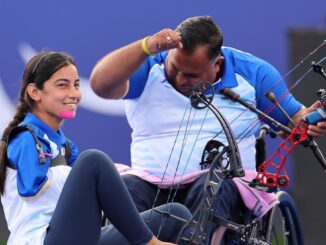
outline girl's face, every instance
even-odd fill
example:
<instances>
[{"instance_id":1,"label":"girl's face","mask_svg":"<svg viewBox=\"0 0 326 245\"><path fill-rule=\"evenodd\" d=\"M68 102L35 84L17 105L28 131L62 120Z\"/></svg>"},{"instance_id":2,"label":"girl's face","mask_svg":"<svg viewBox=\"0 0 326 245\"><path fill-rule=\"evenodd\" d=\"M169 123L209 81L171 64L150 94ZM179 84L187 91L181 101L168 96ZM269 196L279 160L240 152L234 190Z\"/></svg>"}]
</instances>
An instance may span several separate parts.
<instances>
[{"instance_id":1,"label":"girl's face","mask_svg":"<svg viewBox=\"0 0 326 245\"><path fill-rule=\"evenodd\" d=\"M35 100L35 105L33 109L33 113L50 126L56 130L60 127L60 124L64 118L72 118L74 117L79 103L81 99L80 84L77 68L73 65L69 65L64 67L63 67L53 74L50 79L45 82L42 91L33 86L32 93L31 97Z\"/></svg>"}]
</instances>

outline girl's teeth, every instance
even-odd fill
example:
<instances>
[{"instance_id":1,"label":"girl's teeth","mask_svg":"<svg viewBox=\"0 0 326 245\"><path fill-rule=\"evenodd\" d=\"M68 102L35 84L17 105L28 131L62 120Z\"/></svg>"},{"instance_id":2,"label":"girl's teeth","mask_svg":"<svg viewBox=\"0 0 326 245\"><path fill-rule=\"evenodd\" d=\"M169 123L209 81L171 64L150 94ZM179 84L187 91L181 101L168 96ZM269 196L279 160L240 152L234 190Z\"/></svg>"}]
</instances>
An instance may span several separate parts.
<instances>
[{"instance_id":1,"label":"girl's teeth","mask_svg":"<svg viewBox=\"0 0 326 245\"><path fill-rule=\"evenodd\" d=\"M76 104L64 104L68 107L76 107Z\"/></svg>"}]
</instances>

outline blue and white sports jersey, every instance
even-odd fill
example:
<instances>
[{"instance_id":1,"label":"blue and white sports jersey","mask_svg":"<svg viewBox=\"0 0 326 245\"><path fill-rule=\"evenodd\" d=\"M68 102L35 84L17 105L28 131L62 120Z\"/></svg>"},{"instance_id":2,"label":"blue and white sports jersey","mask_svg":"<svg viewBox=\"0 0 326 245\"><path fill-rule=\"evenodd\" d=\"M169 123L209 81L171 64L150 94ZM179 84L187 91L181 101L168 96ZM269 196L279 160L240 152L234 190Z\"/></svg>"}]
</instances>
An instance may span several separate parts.
<instances>
[{"instance_id":1,"label":"blue and white sports jersey","mask_svg":"<svg viewBox=\"0 0 326 245\"><path fill-rule=\"evenodd\" d=\"M14 244L21 245L42 245L48 225L52 216L65 181L78 154L78 150L75 144L70 141L71 155L68 166L62 165L50 167L50 161L60 154L64 156L65 150L66 138L60 129L56 132L30 112L25 118L21 125L28 125L32 127L45 152L49 154L44 164L39 161L39 157L32 134L28 131L24 131L18 134L10 140L7 153L9 161L13 164L15 169L8 167L4 194L1 199L10 232L10 236L8 241L8 245Z\"/></svg>"},{"instance_id":2,"label":"blue and white sports jersey","mask_svg":"<svg viewBox=\"0 0 326 245\"><path fill-rule=\"evenodd\" d=\"M191 125L186 124L189 114L184 115L187 107L189 112L189 99L175 90L167 80L165 73L164 63L167 53L165 52L149 58L130 79L129 91L125 97L127 119L132 129L131 159L133 168L146 171L152 175L163 177L167 163L170 163L163 178L169 178L173 177L177 168L177 176L183 176L200 169L201 156L206 143L221 131L221 127L213 114L208 109L192 111L194 120L190 119ZM221 54L225 57L222 78L214 84L215 94L213 103L223 114L231 125L235 136L238 142L244 169L255 170L255 135L260 125L257 121L257 115L236 102L230 100L219 93L222 88L228 87L240 95L242 99L264 111L272 104L264 96L265 92L271 89L277 97L283 95L287 89L283 81L273 88L273 85L282 78L275 68L268 63L252 55L235 49L223 47ZM280 102L291 116L303 107L290 93ZM275 108L270 115L286 125L287 119ZM225 134L221 133L215 139L227 144Z\"/></svg>"}]
</instances>

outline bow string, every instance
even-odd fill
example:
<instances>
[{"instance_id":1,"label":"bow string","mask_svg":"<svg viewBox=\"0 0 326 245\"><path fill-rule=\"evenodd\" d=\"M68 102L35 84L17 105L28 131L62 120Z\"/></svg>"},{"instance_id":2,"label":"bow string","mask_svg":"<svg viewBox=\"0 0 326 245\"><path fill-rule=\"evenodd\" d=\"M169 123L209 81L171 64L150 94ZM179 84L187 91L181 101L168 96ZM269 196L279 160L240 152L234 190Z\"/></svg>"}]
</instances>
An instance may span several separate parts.
<instances>
[{"instance_id":1,"label":"bow string","mask_svg":"<svg viewBox=\"0 0 326 245\"><path fill-rule=\"evenodd\" d=\"M208 111L211 110L221 124L222 128L213 138L213 139L223 132L225 133L229 145L223 147L214 158L209 169L203 192L204 192L204 197L202 202L194 214L192 219L187 222L181 218L176 217L170 214L169 211L165 212L155 209L157 199L161 189L160 184L153 204L152 210L160 213L166 216L178 219L186 223L180 232L178 240L191 244L204 244L207 240L209 235L210 229L214 222L214 218L213 203L216 198L219 188L219 184L222 178L227 178L240 177L244 175L244 171L242 167L238 143L249 134L253 127L257 126L260 122L261 118L256 119L254 123L244 130L245 133L240 134L236 139L232 133L231 124L249 110L248 108L244 110L230 122L228 123L220 112L216 108L211 105L212 97L206 97L204 92L208 87L213 91L212 87L206 83L202 83L201 85L194 89L189 103L182 118L176 138L172 147L172 150L165 168L162 178L161 184L162 184L171 158L172 152L175 148L176 142L181 130L182 125L186 120L186 129L184 132L179 158L177 163L176 172L179 167L180 161L195 115L195 112L191 118L192 108L189 104L193 106L197 109L203 109L207 107L207 111L200 129L197 133L195 142L184 168L188 165L191 154L204 124ZM272 85L266 93L272 90L288 76L304 63L321 48L326 44L325 40L298 63L288 72ZM171 185L169 192L167 203L173 202L177 192L182 182L184 170L177 185ZM310 68L291 86L287 90L276 102L282 101L288 93L289 93L314 69ZM184 237L183 234L188 227L192 227L192 231L190 237ZM263 112L269 114L276 105L275 102ZM166 219L163 219L159 230L158 237ZM261 95L256 101L255 105L261 100L264 95ZM326 58L325 57L316 63L321 64ZM222 166L225 161L228 163L226 167ZM188 119L185 119L187 114L187 110L189 110ZM171 199L173 189L175 189L173 197ZM175 182L176 173L172 181ZM218 173L223 172L222 176ZM202 104L205 106L198 106Z\"/></svg>"}]
</instances>

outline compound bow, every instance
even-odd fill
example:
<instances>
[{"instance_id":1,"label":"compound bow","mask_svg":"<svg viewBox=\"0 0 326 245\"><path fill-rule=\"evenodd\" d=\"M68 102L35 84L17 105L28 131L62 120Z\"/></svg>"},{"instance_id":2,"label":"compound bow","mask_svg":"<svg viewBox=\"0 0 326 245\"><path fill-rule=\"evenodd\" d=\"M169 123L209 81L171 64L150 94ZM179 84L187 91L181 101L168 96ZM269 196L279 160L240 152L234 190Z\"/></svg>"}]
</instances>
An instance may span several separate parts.
<instances>
[{"instance_id":1,"label":"compound bow","mask_svg":"<svg viewBox=\"0 0 326 245\"><path fill-rule=\"evenodd\" d=\"M178 242L182 244L208 244L212 232L211 229L217 225L221 225L233 230L241 234L241 240L243 244L257 244L266 245L264 241L251 237L250 233L255 227L257 220L253 220L250 225L242 225L214 216L213 204L217 197L221 182L224 178L243 177L244 173L241 162L240 155L236 140L232 132L230 125L219 111L211 104L214 94L213 87L208 83L203 83L195 87L190 97L192 106L197 109L202 109L208 107L214 114L220 123L227 138L228 146L215 141L208 141L203 154L207 156L202 162L203 165L211 164L204 187L204 196L201 203L191 219L186 222L179 234ZM285 170L285 164L286 158L296 145L302 143L311 148L325 170L326 170L326 161L316 143L307 134L307 128L308 124L315 124L320 121L326 119L326 90L320 90L318 95L322 105L319 109L306 116L292 131L288 128L254 107L250 105L243 103L239 95L234 94L231 90L223 89L221 93L239 102L265 119L285 132L289 135L281 144L277 151L266 161L259 167L256 179L251 183L254 187L266 190L275 190L276 187L285 187L288 183L288 177ZM301 64L311 55L324 45L325 41L306 57L277 82L273 85L271 89L275 86ZM268 173L267 170L271 167L275 169L277 173ZM274 161L275 158L280 158L281 162L278 166ZM173 216L168 213L153 209L156 211L168 216ZM310 70L295 83L296 86ZM314 63L312 68L316 71L315 67L316 63ZM210 96L204 94L209 90ZM222 178L219 173L223 173ZM290 143L290 147L286 145Z\"/></svg>"}]
</instances>

